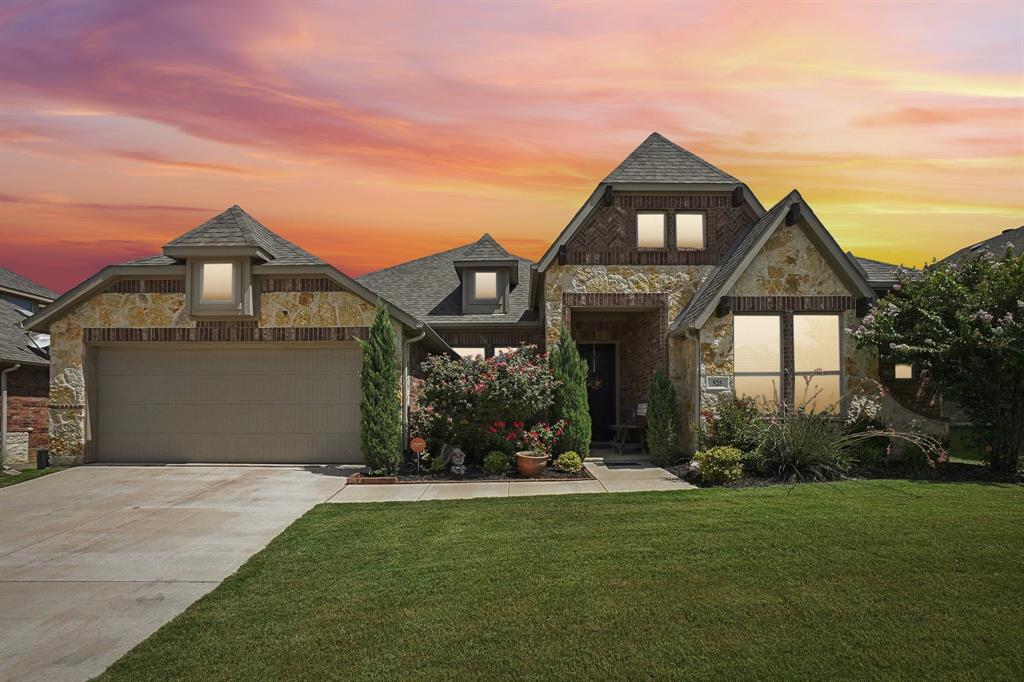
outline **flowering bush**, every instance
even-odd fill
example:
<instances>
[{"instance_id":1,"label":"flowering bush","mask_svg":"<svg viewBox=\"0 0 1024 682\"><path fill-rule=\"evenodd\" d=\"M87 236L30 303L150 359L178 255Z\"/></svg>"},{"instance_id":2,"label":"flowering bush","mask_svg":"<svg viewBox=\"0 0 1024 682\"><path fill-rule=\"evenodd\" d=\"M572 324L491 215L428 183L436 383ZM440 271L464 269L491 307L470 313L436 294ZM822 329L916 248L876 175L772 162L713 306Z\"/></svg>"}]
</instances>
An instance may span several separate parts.
<instances>
[{"instance_id":1,"label":"flowering bush","mask_svg":"<svg viewBox=\"0 0 1024 682\"><path fill-rule=\"evenodd\" d=\"M552 425L545 422L539 422L530 428L522 430L516 442L516 450L521 451L530 451L550 457L558 440L563 435L565 423L562 419Z\"/></svg>"},{"instance_id":2,"label":"flowering bush","mask_svg":"<svg viewBox=\"0 0 1024 682\"><path fill-rule=\"evenodd\" d=\"M882 356L894 361L915 364L941 387L944 397L955 401L967 412L988 446L988 463L997 470L1012 471L1017 467L1024 444L1024 255L1016 255L1010 247L1001 255L986 254L960 262L929 267L918 277L901 276L900 284L871 311L851 334L859 346L877 347Z\"/></svg>"},{"instance_id":3,"label":"flowering bush","mask_svg":"<svg viewBox=\"0 0 1024 682\"><path fill-rule=\"evenodd\" d=\"M533 346L525 346L494 358L452 358L445 356L431 356L420 365L424 375L418 408L411 420L412 431L434 444L451 443L478 457L493 449L511 451L522 430L551 405L555 382L546 357Z\"/></svg>"}]
</instances>

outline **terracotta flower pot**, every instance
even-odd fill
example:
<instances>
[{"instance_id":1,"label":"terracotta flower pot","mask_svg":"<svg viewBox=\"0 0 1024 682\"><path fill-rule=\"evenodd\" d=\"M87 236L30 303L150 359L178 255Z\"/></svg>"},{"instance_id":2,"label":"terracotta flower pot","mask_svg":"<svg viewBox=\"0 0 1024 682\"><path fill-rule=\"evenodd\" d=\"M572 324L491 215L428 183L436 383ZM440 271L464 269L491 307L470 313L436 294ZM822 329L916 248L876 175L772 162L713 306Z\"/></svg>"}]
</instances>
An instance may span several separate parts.
<instances>
[{"instance_id":1,"label":"terracotta flower pot","mask_svg":"<svg viewBox=\"0 0 1024 682\"><path fill-rule=\"evenodd\" d=\"M545 455L539 455L531 451L525 451L516 453L516 465L519 474L524 477L534 477L540 475L545 469L549 458Z\"/></svg>"}]
</instances>

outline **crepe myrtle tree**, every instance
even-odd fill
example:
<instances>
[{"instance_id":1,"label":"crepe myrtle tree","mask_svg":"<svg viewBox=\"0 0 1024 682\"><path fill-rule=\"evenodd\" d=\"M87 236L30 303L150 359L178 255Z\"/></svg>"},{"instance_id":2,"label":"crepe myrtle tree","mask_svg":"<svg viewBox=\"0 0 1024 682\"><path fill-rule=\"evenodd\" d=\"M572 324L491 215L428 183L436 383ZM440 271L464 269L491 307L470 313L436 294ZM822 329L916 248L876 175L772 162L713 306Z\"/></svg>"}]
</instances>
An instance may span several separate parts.
<instances>
[{"instance_id":1,"label":"crepe myrtle tree","mask_svg":"<svg viewBox=\"0 0 1024 682\"><path fill-rule=\"evenodd\" d=\"M588 371L587 363L580 355L576 344L567 328L562 326L558 339L549 353L549 360L556 383L554 388L551 421L565 420L565 429L557 445L558 453L573 451L585 458L590 451L591 435L591 420L589 409L586 382Z\"/></svg>"},{"instance_id":2,"label":"crepe myrtle tree","mask_svg":"<svg viewBox=\"0 0 1024 682\"><path fill-rule=\"evenodd\" d=\"M916 278L902 272L897 285L864 318L861 326L851 332L860 347L877 347L883 358L915 365L937 383L945 397L954 401L969 414L986 449L986 461L994 470L1011 471L1018 467L1024 440L1024 256L1008 248L1000 254L987 253L961 262L929 266Z\"/></svg>"},{"instance_id":3,"label":"crepe myrtle tree","mask_svg":"<svg viewBox=\"0 0 1024 682\"><path fill-rule=\"evenodd\" d=\"M360 373L362 396L360 404L361 416L361 447L367 464L374 474L390 474L396 471L400 463L401 447L401 407L399 395L399 379L396 336L386 306L379 303L366 341L359 340L362 350L362 367Z\"/></svg>"}]
</instances>

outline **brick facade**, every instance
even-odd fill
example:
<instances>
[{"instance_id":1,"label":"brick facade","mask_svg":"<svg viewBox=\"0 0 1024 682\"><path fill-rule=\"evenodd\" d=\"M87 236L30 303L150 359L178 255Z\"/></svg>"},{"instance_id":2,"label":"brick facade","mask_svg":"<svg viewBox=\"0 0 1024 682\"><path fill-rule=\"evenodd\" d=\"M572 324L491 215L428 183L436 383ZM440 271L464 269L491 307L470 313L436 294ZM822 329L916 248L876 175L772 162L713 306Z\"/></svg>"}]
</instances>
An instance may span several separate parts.
<instances>
[{"instance_id":1,"label":"brick facade","mask_svg":"<svg viewBox=\"0 0 1024 682\"><path fill-rule=\"evenodd\" d=\"M731 193L697 194L631 194L616 192L611 206L599 205L567 244L565 264L666 265L716 265L742 229L753 223L756 217L748 205L733 206ZM705 214L706 248L702 250L676 249L675 212L700 212ZM638 212L661 212L666 212L666 247L662 249L639 249L637 245L636 216Z\"/></svg>"},{"instance_id":2,"label":"brick facade","mask_svg":"<svg viewBox=\"0 0 1024 682\"><path fill-rule=\"evenodd\" d=\"M49 367L23 366L17 370L8 374L8 410L7 429L10 434L21 434L28 433L27 442L27 463L35 462L37 449L48 447L48 411Z\"/></svg>"}]
</instances>

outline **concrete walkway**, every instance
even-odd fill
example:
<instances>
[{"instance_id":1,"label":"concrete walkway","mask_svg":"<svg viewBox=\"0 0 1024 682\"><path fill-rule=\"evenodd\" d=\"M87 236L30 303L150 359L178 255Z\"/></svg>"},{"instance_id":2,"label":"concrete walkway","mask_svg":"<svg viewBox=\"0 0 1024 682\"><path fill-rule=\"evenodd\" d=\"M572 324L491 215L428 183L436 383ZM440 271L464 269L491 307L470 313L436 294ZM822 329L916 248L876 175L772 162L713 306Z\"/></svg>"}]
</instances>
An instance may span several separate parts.
<instances>
[{"instance_id":1,"label":"concrete walkway","mask_svg":"<svg viewBox=\"0 0 1024 682\"><path fill-rule=\"evenodd\" d=\"M412 483L389 485L360 485L346 486L328 501L332 503L384 502L524 496L675 490L691 489L695 487L647 461L618 457L596 457L587 459L584 465L596 480L566 481Z\"/></svg>"}]
</instances>

